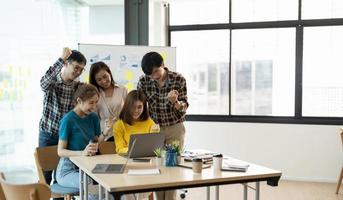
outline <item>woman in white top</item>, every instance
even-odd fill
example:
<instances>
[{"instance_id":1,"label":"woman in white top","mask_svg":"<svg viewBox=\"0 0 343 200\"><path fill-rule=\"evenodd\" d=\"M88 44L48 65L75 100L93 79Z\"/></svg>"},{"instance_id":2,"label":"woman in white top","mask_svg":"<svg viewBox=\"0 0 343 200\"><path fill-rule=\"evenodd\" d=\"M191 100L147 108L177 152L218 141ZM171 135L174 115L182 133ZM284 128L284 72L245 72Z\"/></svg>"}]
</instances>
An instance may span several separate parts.
<instances>
[{"instance_id":1,"label":"woman in white top","mask_svg":"<svg viewBox=\"0 0 343 200\"><path fill-rule=\"evenodd\" d=\"M89 82L98 88L100 95L99 101L97 107L97 112L100 119L101 130L103 135L105 136L105 140L112 140L113 136L113 130L112 128L114 123L118 118L126 97L127 95L127 90L125 87L118 84L113 80L112 74L108 65L101 61L92 64L90 70Z\"/></svg>"}]
</instances>

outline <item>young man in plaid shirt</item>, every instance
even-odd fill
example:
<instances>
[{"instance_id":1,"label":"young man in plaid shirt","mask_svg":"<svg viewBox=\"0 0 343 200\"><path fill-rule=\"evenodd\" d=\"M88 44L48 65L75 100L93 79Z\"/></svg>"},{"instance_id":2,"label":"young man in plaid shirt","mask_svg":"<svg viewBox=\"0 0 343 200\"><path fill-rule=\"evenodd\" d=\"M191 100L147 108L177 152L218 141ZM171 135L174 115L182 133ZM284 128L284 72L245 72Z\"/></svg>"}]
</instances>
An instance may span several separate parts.
<instances>
[{"instance_id":1,"label":"young man in plaid shirt","mask_svg":"<svg viewBox=\"0 0 343 200\"><path fill-rule=\"evenodd\" d=\"M84 55L78 51L67 48L64 48L61 56L46 72L39 82L44 93L43 108L43 113L39 125L39 147L58 145L58 137L59 123L64 114L71 110L74 106L72 102L73 98L73 95L79 84L79 81L75 81L84 70L86 63L86 59ZM43 173L48 184L51 182L51 171Z\"/></svg>"},{"instance_id":2,"label":"young man in plaid shirt","mask_svg":"<svg viewBox=\"0 0 343 200\"><path fill-rule=\"evenodd\" d=\"M186 80L181 74L170 71L164 64L162 56L156 52L149 52L143 56L141 64L144 75L140 79L137 86L138 90L142 90L147 97L151 116L155 123L160 125L160 133L165 135L165 143L169 144L176 140L180 141L181 148L184 144L185 128L183 124L188 106ZM166 199L167 200L176 198L175 191L168 191L164 192L157 192L156 195L158 200Z\"/></svg>"}]
</instances>

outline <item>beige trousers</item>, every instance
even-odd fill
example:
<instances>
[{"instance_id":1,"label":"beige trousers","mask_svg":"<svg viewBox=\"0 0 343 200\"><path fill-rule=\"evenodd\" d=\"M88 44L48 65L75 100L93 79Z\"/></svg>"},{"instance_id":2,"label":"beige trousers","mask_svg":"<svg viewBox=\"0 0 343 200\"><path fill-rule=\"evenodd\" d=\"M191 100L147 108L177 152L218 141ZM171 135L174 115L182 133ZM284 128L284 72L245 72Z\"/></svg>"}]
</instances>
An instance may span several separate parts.
<instances>
[{"instance_id":1,"label":"beige trousers","mask_svg":"<svg viewBox=\"0 0 343 200\"><path fill-rule=\"evenodd\" d=\"M178 123L176 124L171 126L163 127L160 128L160 133L164 135L165 137L165 144L169 144L173 142L174 140L178 140L180 143L180 145L183 149L184 145L185 129L183 123ZM156 192L155 194L156 200L176 200L176 190L168 190L170 191L166 191Z\"/></svg>"}]
</instances>

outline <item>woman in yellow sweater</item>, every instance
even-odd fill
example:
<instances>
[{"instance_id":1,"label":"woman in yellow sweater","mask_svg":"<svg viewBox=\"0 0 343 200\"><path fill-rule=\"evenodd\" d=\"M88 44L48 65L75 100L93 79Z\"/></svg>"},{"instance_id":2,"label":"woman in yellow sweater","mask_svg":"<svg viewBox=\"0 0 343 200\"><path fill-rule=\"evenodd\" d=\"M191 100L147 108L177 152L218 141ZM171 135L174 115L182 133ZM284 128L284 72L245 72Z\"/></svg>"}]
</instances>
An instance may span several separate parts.
<instances>
[{"instance_id":1,"label":"woman in yellow sweater","mask_svg":"<svg viewBox=\"0 0 343 200\"><path fill-rule=\"evenodd\" d=\"M130 136L132 134L152 133L159 132L159 126L155 124L153 120L149 117L149 113L147 105L146 97L142 91L132 90L127 96L123 107L119 115L119 120L117 120L113 127L116 149L117 154L127 154Z\"/></svg>"}]
</instances>

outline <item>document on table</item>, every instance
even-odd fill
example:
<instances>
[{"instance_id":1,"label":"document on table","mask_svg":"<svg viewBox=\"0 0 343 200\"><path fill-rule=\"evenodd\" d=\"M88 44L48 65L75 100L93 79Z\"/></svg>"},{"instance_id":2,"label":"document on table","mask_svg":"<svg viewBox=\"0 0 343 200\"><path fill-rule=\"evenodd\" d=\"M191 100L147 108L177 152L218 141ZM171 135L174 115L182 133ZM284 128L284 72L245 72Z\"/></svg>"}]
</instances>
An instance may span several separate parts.
<instances>
[{"instance_id":1,"label":"document on table","mask_svg":"<svg viewBox=\"0 0 343 200\"><path fill-rule=\"evenodd\" d=\"M240 161L229 159L231 160L224 160L222 167L222 170L225 171L233 171L242 172L246 172L249 166L249 164L242 162L238 162Z\"/></svg>"},{"instance_id":2,"label":"document on table","mask_svg":"<svg viewBox=\"0 0 343 200\"><path fill-rule=\"evenodd\" d=\"M160 170L157 168L153 168L155 169L129 169L128 172L129 175L153 175L160 174Z\"/></svg>"}]
</instances>

